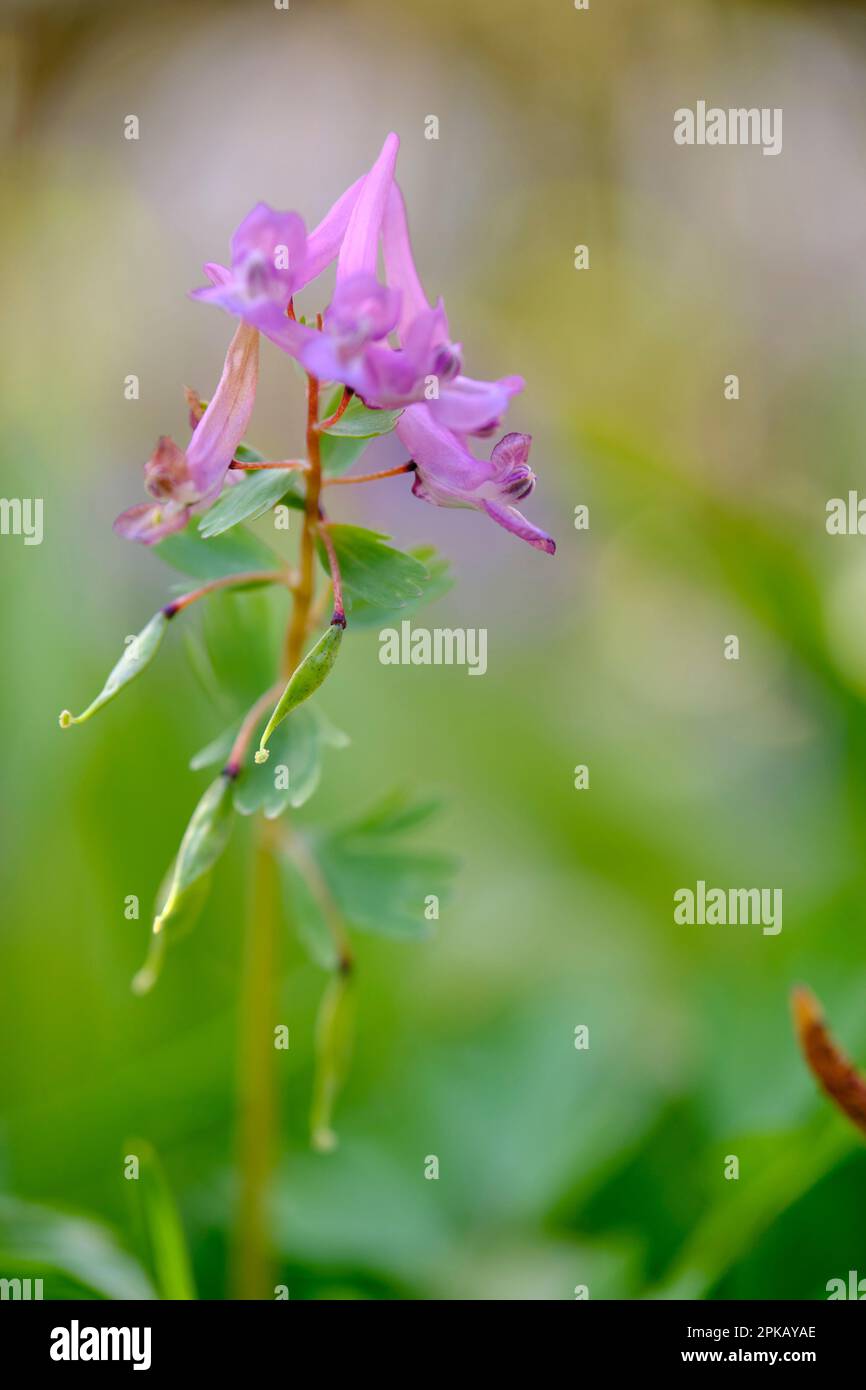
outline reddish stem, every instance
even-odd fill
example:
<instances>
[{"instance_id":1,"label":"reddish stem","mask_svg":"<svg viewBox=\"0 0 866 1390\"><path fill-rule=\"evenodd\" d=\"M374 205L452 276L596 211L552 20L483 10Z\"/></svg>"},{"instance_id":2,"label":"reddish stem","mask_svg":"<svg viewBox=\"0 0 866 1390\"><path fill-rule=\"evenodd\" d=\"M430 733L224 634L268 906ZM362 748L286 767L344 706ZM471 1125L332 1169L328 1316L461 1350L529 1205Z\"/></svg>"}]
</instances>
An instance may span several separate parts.
<instances>
[{"instance_id":1,"label":"reddish stem","mask_svg":"<svg viewBox=\"0 0 866 1390\"><path fill-rule=\"evenodd\" d=\"M372 473L345 477L337 477L327 478L323 480L322 486L344 485L376 481L415 471L417 466L413 460L406 463L390 469Z\"/></svg>"}]
</instances>

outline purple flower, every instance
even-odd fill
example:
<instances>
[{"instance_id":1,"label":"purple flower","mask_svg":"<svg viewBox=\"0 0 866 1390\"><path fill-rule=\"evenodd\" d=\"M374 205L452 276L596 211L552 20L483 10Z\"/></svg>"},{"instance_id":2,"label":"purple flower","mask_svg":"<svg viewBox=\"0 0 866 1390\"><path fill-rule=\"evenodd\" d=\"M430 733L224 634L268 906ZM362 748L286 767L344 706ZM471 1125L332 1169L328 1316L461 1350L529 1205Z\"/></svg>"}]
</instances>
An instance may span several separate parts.
<instances>
[{"instance_id":1,"label":"purple flower","mask_svg":"<svg viewBox=\"0 0 866 1390\"><path fill-rule=\"evenodd\" d=\"M488 461L472 455L458 437L435 420L428 405L417 404L406 409L397 424L396 431L417 467L412 492L421 499L440 506L478 508L507 530L539 549L551 554L555 553L555 543L551 537L530 523L513 504L529 495L535 484L535 476L528 464L531 436L518 433L506 434L494 447Z\"/></svg>"},{"instance_id":2,"label":"purple flower","mask_svg":"<svg viewBox=\"0 0 866 1390\"><path fill-rule=\"evenodd\" d=\"M144 467L145 489L155 501L129 508L115 520L114 529L119 535L148 544L153 544L170 534L185 527L193 510L208 506L219 494L238 446L245 435L254 404L258 375L258 331L243 321L236 331L227 351L222 376L211 401L195 428L185 452L167 436L161 437L154 452Z\"/></svg>"},{"instance_id":3,"label":"purple flower","mask_svg":"<svg viewBox=\"0 0 866 1390\"><path fill-rule=\"evenodd\" d=\"M423 291L412 256L403 198L393 178L399 141L391 134L366 179L347 226L338 259L335 295L324 319L324 332L307 343L300 354L305 368L322 380L340 381L354 390L369 406L394 409L425 400L440 423L460 433L491 433L497 428L512 395L523 388L523 380L513 375L494 382L477 381L461 374L461 348L450 341L447 318L441 300L431 308ZM383 240L387 287L375 279L380 233ZM398 350L388 345L387 335L395 329L400 343Z\"/></svg>"}]
</instances>

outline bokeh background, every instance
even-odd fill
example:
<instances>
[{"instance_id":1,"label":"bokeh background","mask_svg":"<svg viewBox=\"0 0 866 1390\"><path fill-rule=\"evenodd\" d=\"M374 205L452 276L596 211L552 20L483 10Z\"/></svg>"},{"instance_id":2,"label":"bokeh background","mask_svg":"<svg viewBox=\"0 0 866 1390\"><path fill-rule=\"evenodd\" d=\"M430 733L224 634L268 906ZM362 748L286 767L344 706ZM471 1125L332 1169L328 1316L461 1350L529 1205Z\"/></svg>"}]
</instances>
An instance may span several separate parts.
<instances>
[{"instance_id":1,"label":"bokeh background","mask_svg":"<svg viewBox=\"0 0 866 1390\"><path fill-rule=\"evenodd\" d=\"M177 577L154 557L112 535L113 516L140 497L140 466L160 432L186 439L182 385L213 389L231 325L186 296L255 200L299 209L312 224L396 129L419 267L431 295L442 293L475 375L524 374L508 427L532 432L539 485L526 510L560 542L553 562L468 512L441 512L412 499L402 480L339 497L334 514L388 531L402 545L431 540L452 558L458 583L422 621L489 629L489 673L379 666L375 632L349 642L321 703L353 743L331 757L303 824L354 815L396 785L442 793L447 808L424 842L462 857L458 890L430 940L416 945L359 936L359 1033L332 1156L310 1153L307 1135L313 1024L323 978L286 931L278 987L292 1047L280 1056L280 1160L271 1221L281 1276L294 1298L569 1299L585 1283L592 1297L824 1298L828 1279L866 1272L866 1164L860 1139L817 1093L792 1040L787 995L799 979L813 985L850 1052L866 1061L866 541L825 534L825 502L861 485L866 434L866 24L862 6L629 0L579 13L568 0L399 1L125 4L6 2L0 41L5 214L1 226L3 495L44 497L44 544L2 538L3 881L0 923L1 1273L46 1273L46 1292L129 1297L146 1287L121 1161L131 1134L156 1146L181 1212L200 1297L225 1298L235 1180L236 1010L248 867L246 825L223 860L206 914L146 1000L129 993L146 945L151 900L203 782L187 759L222 728L173 629L155 667L89 726L61 735L56 713L92 698L127 635L170 595ZM674 146L673 109L697 102L784 108L784 152ZM697 881L784 889L784 930L674 926L672 893ZM302 436L301 388L277 350L266 350L252 440L272 458L296 451ZM723 660L725 635L740 636L740 661ZM124 919L126 895L141 895L141 921ZM740 375L740 401L724 400L723 378ZM590 269L573 269L575 244L590 246ZM140 400L123 399L126 374L140 376ZM139 142L122 138L128 113L142 122ZM573 529L577 505L590 506L590 531ZM590 766L590 790L572 787L578 763ZM590 1050L574 1050L576 1025L590 1026ZM426 1155L439 1156L440 1180L424 1180ZM724 1180L726 1155L739 1156L740 1179ZM440 119L439 141L423 138L429 114Z\"/></svg>"}]
</instances>

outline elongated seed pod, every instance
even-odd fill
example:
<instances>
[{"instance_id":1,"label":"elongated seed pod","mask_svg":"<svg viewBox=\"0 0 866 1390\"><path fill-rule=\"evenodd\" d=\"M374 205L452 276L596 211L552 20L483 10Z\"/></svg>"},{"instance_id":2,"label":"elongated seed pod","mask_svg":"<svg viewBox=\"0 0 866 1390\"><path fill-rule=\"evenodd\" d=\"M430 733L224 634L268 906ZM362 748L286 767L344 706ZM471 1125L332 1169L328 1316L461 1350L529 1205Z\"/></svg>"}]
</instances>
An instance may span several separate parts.
<instances>
[{"instance_id":1,"label":"elongated seed pod","mask_svg":"<svg viewBox=\"0 0 866 1390\"><path fill-rule=\"evenodd\" d=\"M117 695L120 690L143 671L153 659L161 643L171 615L160 609L150 620L138 635L128 641L123 654L108 676L101 692L80 715L75 716L65 709L58 718L62 729L87 721L101 708Z\"/></svg>"},{"instance_id":2,"label":"elongated seed pod","mask_svg":"<svg viewBox=\"0 0 866 1390\"><path fill-rule=\"evenodd\" d=\"M342 638L344 627L340 622L334 621L302 661L291 677L270 718L261 738L260 746L255 755L255 763L266 762L269 755L267 744L273 732L288 714L317 690L330 672L335 662Z\"/></svg>"},{"instance_id":3,"label":"elongated seed pod","mask_svg":"<svg viewBox=\"0 0 866 1390\"><path fill-rule=\"evenodd\" d=\"M838 1046L826 1027L820 1005L811 991L803 987L797 987L792 994L792 1006L796 1032L807 1063L822 1087L842 1112L862 1131L866 1134L866 1080Z\"/></svg>"},{"instance_id":4,"label":"elongated seed pod","mask_svg":"<svg viewBox=\"0 0 866 1390\"><path fill-rule=\"evenodd\" d=\"M341 971L328 982L320 1004L316 1025L315 1054L315 1068L310 1118L311 1146L319 1152L330 1152L337 1146L337 1136L332 1127L335 1102L347 1074L351 1056L354 1027L354 1003L353 982L349 972Z\"/></svg>"}]
</instances>

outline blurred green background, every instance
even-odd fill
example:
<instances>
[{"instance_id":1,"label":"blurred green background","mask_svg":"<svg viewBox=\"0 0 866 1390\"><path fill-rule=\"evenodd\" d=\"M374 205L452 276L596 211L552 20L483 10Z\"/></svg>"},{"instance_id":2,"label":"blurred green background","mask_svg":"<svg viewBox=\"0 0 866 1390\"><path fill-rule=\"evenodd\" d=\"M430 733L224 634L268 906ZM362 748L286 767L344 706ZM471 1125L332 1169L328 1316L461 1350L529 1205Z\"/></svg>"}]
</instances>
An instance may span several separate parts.
<instances>
[{"instance_id":1,"label":"blurred green background","mask_svg":"<svg viewBox=\"0 0 866 1390\"><path fill-rule=\"evenodd\" d=\"M463 859L458 890L429 942L406 944L358 936L359 1021L354 1065L337 1113L340 1149L324 1158L307 1147L313 1024L323 978L287 932L281 944L280 1006L292 1047L279 1055L281 1150L271 1229L291 1298L568 1299L585 1283L592 1297L824 1298L828 1279L866 1272L866 1162L858 1136L819 1097L792 1040L787 994L799 979L815 988L846 1048L866 1061L866 555L862 538L826 535L825 502L859 486L866 438L866 99L863 7L630 0L577 13L569 0L310 3L39 4L6 5L0 49L6 214L1 227L3 495L45 498L45 543L1 540L4 729L0 1274L46 1273L46 1292L128 1297L143 1288L122 1160L131 1134L155 1145L182 1213L200 1297L227 1297L236 1093L236 1010L248 867L246 822L222 862L206 914L145 1000L128 988L145 952L151 900L205 779L186 763L224 724L196 683L174 628L153 669L89 726L61 735L56 715L93 697L122 644L170 594L178 576L110 531L115 514L141 497L141 464L161 432L186 440L182 385L212 390L229 337L229 320L185 297L255 200L299 210L312 225L395 128L419 267L431 297L442 293L474 374L526 376L507 427L532 432L539 484L525 511L560 543L552 562L469 512L441 512L412 499L402 480L338 497L334 516L387 530L401 546L431 540L452 558L458 583L420 622L489 629L489 673L379 665L374 631L349 640L321 704L353 743L331 756L303 824L352 817L397 784L442 793L447 810L425 839ZM673 109L697 102L784 108L784 152L674 146ZM673 925L672 893L696 882L784 889L783 931ZM252 440L272 458L296 452L302 438L302 388L277 350L266 348ZM740 636L740 661L723 660L725 635ZM124 919L126 895L141 896L141 921ZM140 116L141 140L123 140L127 114ZM740 375L740 400L723 399L726 374ZM141 400L124 400L126 374L140 376ZM589 765L590 789L574 791L573 768ZM590 269L573 269L576 244L590 246ZM590 507L590 531L573 529L577 505ZM590 1050L574 1050L576 1025L589 1025ZM440 1158L439 1181L423 1178L428 1154ZM439 141L423 138L429 114L440 119Z\"/></svg>"}]
</instances>

